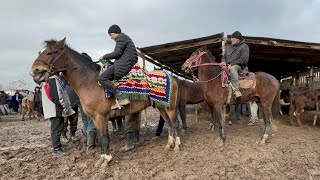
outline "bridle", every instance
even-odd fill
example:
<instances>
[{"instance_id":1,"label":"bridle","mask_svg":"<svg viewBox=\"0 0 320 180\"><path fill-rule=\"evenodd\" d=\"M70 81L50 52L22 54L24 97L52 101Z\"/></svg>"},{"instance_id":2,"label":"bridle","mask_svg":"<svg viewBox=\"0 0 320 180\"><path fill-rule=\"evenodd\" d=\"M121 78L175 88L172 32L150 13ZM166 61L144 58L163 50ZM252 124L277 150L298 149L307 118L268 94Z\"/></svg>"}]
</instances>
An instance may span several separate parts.
<instances>
[{"instance_id":1,"label":"bridle","mask_svg":"<svg viewBox=\"0 0 320 180\"><path fill-rule=\"evenodd\" d=\"M197 56L193 58L192 56L186 60L187 65L188 65L187 69L191 74L194 80L198 82L209 82L217 78L222 74L224 74L225 70L223 70L216 76L211 79L204 81L199 81L194 74L194 70L198 68L198 67L209 66L220 66L224 69L230 69L230 66L232 65L221 66L221 64L219 63L203 63L202 65L202 59L204 55L207 55L208 51L208 50L204 51L199 51L198 55ZM196 63L195 64L195 65L192 64Z\"/></svg>"}]
</instances>

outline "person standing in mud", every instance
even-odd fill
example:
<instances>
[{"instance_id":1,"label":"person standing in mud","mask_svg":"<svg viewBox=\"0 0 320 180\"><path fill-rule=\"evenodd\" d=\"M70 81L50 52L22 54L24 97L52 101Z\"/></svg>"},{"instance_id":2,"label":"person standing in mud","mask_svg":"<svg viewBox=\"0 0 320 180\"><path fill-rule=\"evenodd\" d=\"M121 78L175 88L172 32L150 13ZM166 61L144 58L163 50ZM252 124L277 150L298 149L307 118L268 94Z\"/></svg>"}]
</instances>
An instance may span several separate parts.
<instances>
[{"instance_id":1,"label":"person standing in mud","mask_svg":"<svg viewBox=\"0 0 320 180\"><path fill-rule=\"evenodd\" d=\"M120 150L124 152L129 151L135 148L135 145L138 145L140 142L140 128L141 116L141 112L140 112L126 116L125 117L125 129L126 145Z\"/></svg>"},{"instance_id":2,"label":"person standing in mud","mask_svg":"<svg viewBox=\"0 0 320 180\"><path fill-rule=\"evenodd\" d=\"M10 113L10 109L8 103L9 99L9 95L4 92L5 91L0 91L0 110L3 115L9 115Z\"/></svg>"},{"instance_id":3,"label":"person standing in mud","mask_svg":"<svg viewBox=\"0 0 320 180\"><path fill-rule=\"evenodd\" d=\"M57 75L51 75L47 80L42 87L42 100L44 115L44 119L50 118L51 126L51 138L53 150L53 155L57 156L66 155L66 152L62 145L60 141L61 134L63 133L64 123L64 118L71 115L75 113L72 109L66 90L64 89L61 81Z\"/></svg>"},{"instance_id":4,"label":"person standing in mud","mask_svg":"<svg viewBox=\"0 0 320 180\"><path fill-rule=\"evenodd\" d=\"M42 102L41 97L41 93L40 88L39 86L35 87L34 100L34 107L36 112L37 110L37 116L39 121L42 113L42 107L41 102L42 104L41 100Z\"/></svg>"}]
</instances>

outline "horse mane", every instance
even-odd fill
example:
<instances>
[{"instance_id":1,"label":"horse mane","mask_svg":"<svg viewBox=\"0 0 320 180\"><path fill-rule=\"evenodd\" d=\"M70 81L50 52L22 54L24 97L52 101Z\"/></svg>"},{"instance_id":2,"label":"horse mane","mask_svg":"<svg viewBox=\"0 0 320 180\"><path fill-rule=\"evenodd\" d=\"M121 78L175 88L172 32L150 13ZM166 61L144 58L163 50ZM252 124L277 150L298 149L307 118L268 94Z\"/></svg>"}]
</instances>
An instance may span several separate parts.
<instances>
[{"instance_id":1,"label":"horse mane","mask_svg":"<svg viewBox=\"0 0 320 180\"><path fill-rule=\"evenodd\" d=\"M78 61L80 66L82 67L82 66L84 67L80 69L82 73L87 73L88 70L91 70L97 73L100 71L101 67L101 66L95 63L93 63L92 58L86 53L81 53L81 54L74 50L68 45L66 43L66 48L70 50L70 51L73 55ZM56 44L58 41L54 39L50 39L45 41L44 42L46 48L53 48L54 44Z\"/></svg>"}]
</instances>

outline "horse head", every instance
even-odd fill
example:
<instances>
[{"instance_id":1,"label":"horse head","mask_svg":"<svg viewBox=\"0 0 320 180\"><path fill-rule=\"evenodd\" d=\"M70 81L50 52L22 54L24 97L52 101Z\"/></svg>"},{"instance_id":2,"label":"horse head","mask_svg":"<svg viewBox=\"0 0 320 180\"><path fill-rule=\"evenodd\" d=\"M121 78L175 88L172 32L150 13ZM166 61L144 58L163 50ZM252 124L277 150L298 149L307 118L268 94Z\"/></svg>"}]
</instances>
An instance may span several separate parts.
<instances>
[{"instance_id":1,"label":"horse head","mask_svg":"<svg viewBox=\"0 0 320 180\"><path fill-rule=\"evenodd\" d=\"M209 52L206 46L203 46L199 48L191 54L191 55L184 63L181 67L182 70L188 73L189 72L191 71L192 67L196 66L202 63L201 60L202 60L202 56L205 54L209 53Z\"/></svg>"},{"instance_id":2,"label":"horse head","mask_svg":"<svg viewBox=\"0 0 320 180\"><path fill-rule=\"evenodd\" d=\"M52 40L48 41L45 41L46 45L44 50L40 51L37 57L32 65L30 72L30 74L33 78L34 81L39 84L42 82L47 81L50 76L56 73L55 69L63 68L63 64L58 60L62 59L65 54L66 46L65 42L67 38L65 38L59 41Z\"/></svg>"}]
</instances>

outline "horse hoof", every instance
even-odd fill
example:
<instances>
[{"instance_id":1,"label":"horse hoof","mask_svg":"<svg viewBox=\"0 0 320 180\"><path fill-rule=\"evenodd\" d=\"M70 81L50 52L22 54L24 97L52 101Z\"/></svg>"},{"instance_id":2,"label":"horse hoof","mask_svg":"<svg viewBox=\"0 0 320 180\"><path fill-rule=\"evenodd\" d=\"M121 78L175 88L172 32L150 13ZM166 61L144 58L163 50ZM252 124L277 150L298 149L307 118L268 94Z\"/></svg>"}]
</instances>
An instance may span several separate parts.
<instances>
[{"instance_id":1,"label":"horse hoof","mask_svg":"<svg viewBox=\"0 0 320 180\"><path fill-rule=\"evenodd\" d=\"M179 146L175 146L174 149L174 151L175 153L180 152L180 147Z\"/></svg>"},{"instance_id":2,"label":"horse hoof","mask_svg":"<svg viewBox=\"0 0 320 180\"><path fill-rule=\"evenodd\" d=\"M224 146L224 141L220 138L217 139L218 147L220 147Z\"/></svg>"},{"instance_id":3,"label":"horse hoof","mask_svg":"<svg viewBox=\"0 0 320 180\"><path fill-rule=\"evenodd\" d=\"M268 134L264 134L263 137L260 142L260 145L265 145L269 135Z\"/></svg>"}]
</instances>

